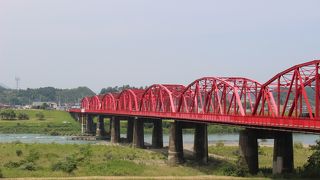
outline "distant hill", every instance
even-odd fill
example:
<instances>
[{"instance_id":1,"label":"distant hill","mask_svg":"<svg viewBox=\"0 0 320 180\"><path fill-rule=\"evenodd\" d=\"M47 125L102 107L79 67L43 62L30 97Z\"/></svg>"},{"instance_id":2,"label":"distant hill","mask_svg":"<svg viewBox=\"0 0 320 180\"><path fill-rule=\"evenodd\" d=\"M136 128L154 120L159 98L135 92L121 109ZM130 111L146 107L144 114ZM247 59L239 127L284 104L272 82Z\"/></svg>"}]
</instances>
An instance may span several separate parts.
<instances>
[{"instance_id":1,"label":"distant hill","mask_svg":"<svg viewBox=\"0 0 320 180\"><path fill-rule=\"evenodd\" d=\"M51 87L45 87L43 88L31 89L29 88L25 90L14 90L10 89L0 88L0 103L6 104L17 105L23 105L30 104L35 101L52 102L59 102L63 104L64 103L74 103L78 102L85 96L91 96L96 94L90 89L86 87L80 87L72 89L59 89Z\"/></svg>"}]
</instances>

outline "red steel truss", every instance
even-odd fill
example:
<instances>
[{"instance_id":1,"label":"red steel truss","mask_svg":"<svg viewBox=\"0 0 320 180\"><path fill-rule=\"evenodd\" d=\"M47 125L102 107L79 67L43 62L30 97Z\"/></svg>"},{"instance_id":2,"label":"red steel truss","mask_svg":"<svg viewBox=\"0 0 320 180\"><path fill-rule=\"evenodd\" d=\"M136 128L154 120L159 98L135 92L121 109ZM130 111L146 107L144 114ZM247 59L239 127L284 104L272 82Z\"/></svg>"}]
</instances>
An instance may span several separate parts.
<instances>
[{"instance_id":1,"label":"red steel truss","mask_svg":"<svg viewBox=\"0 0 320 180\"><path fill-rule=\"evenodd\" d=\"M80 113L87 113L113 115L149 117L195 121L210 123L229 124L251 127L262 128L269 128L282 130L299 131L314 133L320 133L320 116L319 112L320 100L320 84L319 69L320 59L294 66L276 75L263 85L254 80L242 77L204 77L196 80L186 87L181 85L155 84L144 90L132 89L123 90L120 94L109 94L83 98L81 102L81 109L70 109L69 112Z\"/></svg>"}]
</instances>

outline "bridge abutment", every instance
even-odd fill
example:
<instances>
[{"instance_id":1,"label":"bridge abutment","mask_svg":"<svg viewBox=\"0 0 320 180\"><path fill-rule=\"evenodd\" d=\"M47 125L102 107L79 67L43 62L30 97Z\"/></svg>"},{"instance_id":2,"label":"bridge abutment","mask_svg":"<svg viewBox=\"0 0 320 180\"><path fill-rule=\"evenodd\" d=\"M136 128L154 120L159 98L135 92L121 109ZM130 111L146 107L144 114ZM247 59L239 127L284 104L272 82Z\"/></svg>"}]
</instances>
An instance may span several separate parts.
<instances>
[{"instance_id":1,"label":"bridge abutment","mask_svg":"<svg viewBox=\"0 0 320 180\"><path fill-rule=\"evenodd\" d=\"M110 124L111 122L111 143L120 143L120 121L119 117L113 116L111 118Z\"/></svg>"},{"instance_id":2,"label":"bridge abutment","mask_svg":"<svg viewBox=\"0 0 320 180\"><path fill-rule=\"evenodd\" d=\"M175 121L172 123L171 123L169 135L169 144L168 157L168 161L170 165L174 165L183 163L184 161L183 145L182 126L181 122Z\"/></svg>"},{"instance_id":3,"label":"bridge abutment","mask_svg":"<svg viewBox=\"0 0 320 180\"><path fill-rule=\"evenodd\" d=\"M258 158L258 147L257 136L256 131L250 129L246 129L242 131L241 130L239 140L240 154L240 158L239 165L242 166L247 166L248 169L251 174L257 174L257 173L259 169Z\"/></svg>"},{"instance_id":4,"label":"bridge abutment","mask_svg":"<svg viewBox=\"0 0 320 180\"><path fill-rule=\"evenodd\" d=\"M160 119L155 119L153 120L153 124L152 141L152 147L155 148L163 148L163 133L162 120Z\"/></svg>"},{"instance_id":5,"label":"bridge abutment","mask_svg":"<svg viewBox=\"0 0 320 180\"><path fill-rule=\"evenodd\" d=\"M144 120L140 118L136 118L134 119L133 130L133 147L138 148L144 148Z\"/></svg>"},{"instance_id":6,"label":"bridge abutment","mask_svg":"<svg viewBox=\"0 0 320 180\"><path fill-rule=\"evenodd\" d=\"M293 151L293 140L292 133L290 132L277 132L275 135L274 145L273 164L273 174L291 173L293 171L294 167L294 163L293 158L294 160Z\"/></svg>"},{"instance_id":7,"label":"bridge abutment","mask_svg":"<svg viewBox=\"0 0 320 180\"><path fill-rule=\"evenodd\" d=\"M208 142L207 125L205 124L195 124L194 144L194 154L197 161L202 164L207 164L208 162Z\"/></svg>"}]
</instances>

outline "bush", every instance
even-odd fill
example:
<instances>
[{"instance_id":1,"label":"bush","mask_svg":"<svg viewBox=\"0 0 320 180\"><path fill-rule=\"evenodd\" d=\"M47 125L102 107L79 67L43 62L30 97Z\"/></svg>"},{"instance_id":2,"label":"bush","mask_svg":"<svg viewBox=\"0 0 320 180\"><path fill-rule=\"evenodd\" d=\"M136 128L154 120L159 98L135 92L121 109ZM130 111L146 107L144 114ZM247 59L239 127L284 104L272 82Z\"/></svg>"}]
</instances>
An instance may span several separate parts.
<instances>
[{"instance_id":1,"label":"bush","mask_svg":"<svg viewBox=\"0 0 320 180\"><path fill-rule=\"evenodd\" d=\"M6 110L4 111L3 111L0 113L1 119L8 120L15 120L16 116L16 113L12 110Z\"/></svg>"},{"instance_id":2,"label":"bush","mask_svg":"<svg viewBox=\"0 0 320 180\"><path fill-rule=\"evenodd\" d=\"M56 163L51 166L52 171L62 171L67 173L71 173L75 170L77 169L77 161L75 156L73 154L72 156L66 157L67 158L63 161L60 161Z\"/></svg>"},{"instance_id":3,"label":"bush","mask_svg":"<svg viewBox=\"0 0 320 180\"><path fill-rule=\"evenodd\" d=\"M312 146L310 146L312 151L314 151L312 155L309 158L307 162L302 169L301 172L300 172L303 177L314 178L319 178L320 176L320 140L317 140L316 145Z\"/></svg>"},{"instance_id":4,"label":"bush","mask_svg":"<svg viewBox=\"0 0 320 180\"><path fill-rule=\"evenodd\" d=\"M20 112L22 113L19 113L17 117L18 117L19 120L29 120L29 118L28 114L24 113Z\"/></svg>"},{"instance_id":5,"label":"bush","mask_svg":"<svg viewBox=\"0 0 320 180\"><path fill-rule=\"evenodd\" d=\"M16 155L19 157L23 154L22 150L18 149L17 151L16 149Z\"/></svg>"},{"instance_id":6,"label":"bush","mask_svg":"<svg viewBox=\"0 0 320 180\"><path fill-rule=\"evenodd\" d=\"M22 162L17 162L9 161L8 163L4 164L4 167L9 168L16 168L20 167L21 163Z\"/></svg>"},{"instance_id":7,"label":"bush","mask_svg":"<svg viewBox=\"0 0 320 180\"><path fill-rule=\"evenodd\" d=\"M25 170L31 171L35 171L36 170L36 166L35 163L31 162L25 162L27 163L23 163L20 167L20 169Z\"/></svg>"},{"instance_id":8,"label":"bush","mask_svg":"<svg viewBox=\"0 0 320 180\"><path fill-rule=\"evenodd\" d=\"M26 161L29 162L33 162L33 163L40 158L40 156L39 152L35 151L36 150L32 150L28 153L30 154L26 157Z\"/></svg>"},{"instance_id":9,"label":"bush","mask_svg":"<svg viewBox=\"0 0 320 180\"><path fill-rule=\"evenodd\" d=\"M45 120L45 117L43 113L41 112L40 112L36 114L36 118L39 120Z\"/></svg>"},{"instance_id":10,"label":"bush","mask_svg":"<svg viewBox=\"0 0 320 180\"><path fill-rule=\"evenodd\" d=\"M0 170L0 178L3 178L4 177L1 169Z\"/></svg>"}]
</instances>

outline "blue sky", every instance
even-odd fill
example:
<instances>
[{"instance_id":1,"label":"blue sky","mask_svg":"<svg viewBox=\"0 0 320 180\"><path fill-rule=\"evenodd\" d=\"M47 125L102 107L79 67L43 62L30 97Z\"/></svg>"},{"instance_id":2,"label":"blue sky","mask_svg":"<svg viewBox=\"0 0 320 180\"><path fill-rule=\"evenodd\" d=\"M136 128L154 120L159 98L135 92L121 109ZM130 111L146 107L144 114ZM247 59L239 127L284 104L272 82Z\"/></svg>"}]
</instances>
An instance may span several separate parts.
<instances>
[{"instance_id":1,"label":"blue sky","mask_svg":"<svg viewBox=\"0 0 320 180\"><path fill-rule=\"evenodd\" d=\"M50 86L61 88L71 88L81 86L87 86L95 91L99 91L103 87L127 84L138 86L150 85L156 83L173 83L186 85L203 76L243 76L258 80L263 83L279 72L293 65L315 59L320 59L320 1L277 0L244 0L240 1L236 0L217 1L213 0L190 1L186 0L164 0L158 1L144 0L11 0L0 0L0 82L15 88L14 76L20 76L22 88L32 88Z\"/></svg>"}]
</instances>

